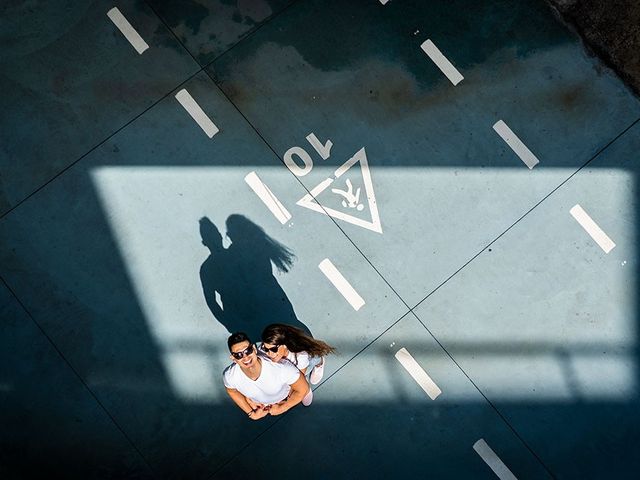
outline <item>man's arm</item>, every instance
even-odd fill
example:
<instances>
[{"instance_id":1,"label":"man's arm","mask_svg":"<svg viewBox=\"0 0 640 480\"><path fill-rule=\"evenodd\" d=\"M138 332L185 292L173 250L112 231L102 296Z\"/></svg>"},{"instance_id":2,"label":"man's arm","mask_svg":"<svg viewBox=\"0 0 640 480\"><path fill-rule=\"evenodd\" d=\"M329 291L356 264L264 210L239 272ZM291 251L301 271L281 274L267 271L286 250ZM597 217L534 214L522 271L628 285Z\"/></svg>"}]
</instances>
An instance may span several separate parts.
<instances>
[{"instance_id":1,"label":"man's arm","mask_svg":"<svg viewBox=\"0 0 640 480\"><path fill-rule=\"evenodd\" d=\"M291 391L286 401L277 404L271 405L268 413L272 415L279 415L287 411L302 401L302 400L308 392L310 387L309 386L304 375L300 372L299 378L291 386Z\"/></svg>"},{"instance_id":2,"label":"man's arm","mask_svg":"<svg viewBox=\"0 0 640 480\"><path fill-rule=\"evenodd\" d=\"M231 388L225 387L228 394L238 407L253 420L256 420L263 417L267 415L268 411L263 408L254 409L245 396L237 390Z\"/></svg>"}]
</instances>

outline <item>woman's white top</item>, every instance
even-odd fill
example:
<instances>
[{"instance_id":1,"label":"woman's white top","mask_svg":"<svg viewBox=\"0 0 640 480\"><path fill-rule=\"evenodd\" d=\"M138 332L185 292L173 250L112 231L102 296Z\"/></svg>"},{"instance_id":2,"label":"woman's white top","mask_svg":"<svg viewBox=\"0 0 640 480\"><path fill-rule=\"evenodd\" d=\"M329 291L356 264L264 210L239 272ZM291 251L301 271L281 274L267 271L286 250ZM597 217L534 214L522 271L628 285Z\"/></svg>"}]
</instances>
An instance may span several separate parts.
<instances>
[{"instance_id":1,"label":"woman's white top","mask_svg":"<svg viewBox=\"0 0 640 480\"><path fill-rule=\"evenodd\" d=\"M289 351L289 352L286 358L294 365L299 369L302 370L308 367L310 363L310 358L309 354L305 351L294 353Z\"/></svg>"},{"instance_id":2,"label":"woman's white top","mask_svg":"<svg viewBox=\"0 0 640 480\"><path fill-rule=\"evenodd\" d=\"M285 362L279 363L274 363L264 356L260 356L262 363L262 369L259 377L255 381L249 378L235 362L226 368L223 373L223 380L225 387L237 390L241 393L255 402L265 404L273 404L285 399L288 396L291 389L290 385L296 382L300 376L300 372L294 365Z\"/></svg>"}]
</instances>

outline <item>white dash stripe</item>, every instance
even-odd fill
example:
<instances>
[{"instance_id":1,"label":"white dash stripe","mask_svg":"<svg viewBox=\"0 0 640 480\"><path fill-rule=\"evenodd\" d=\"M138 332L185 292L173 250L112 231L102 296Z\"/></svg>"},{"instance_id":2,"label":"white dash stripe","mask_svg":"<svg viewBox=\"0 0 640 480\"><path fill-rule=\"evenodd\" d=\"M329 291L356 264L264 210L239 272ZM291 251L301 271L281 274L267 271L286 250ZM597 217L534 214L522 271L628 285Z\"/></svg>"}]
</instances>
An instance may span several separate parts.
<instances>
[{"instance_id":1,"label":"white dash stripe","mask_svg":"<svg viewBox=\"0 0 640 480\"><path fill-rule=\"evenodd\" d=\"M602 249L605 253L609 253L616 245L611 239L593 220L578 203L575 206L571 208L570 212L573 217Z\"/></svg>"},{"instance_id":2,"label":"white dash stripe","mask_svg":"<svg viewBox=\"0 0 640 480\"><path fill-rule=\"evenodd\" d=\"M129 42L139 54L141 54L150 47L148 45L123 15L116 6L107 12L108 16Z\"/></svg>"},{"instance_id":3,"label":"white dash stripe","mask_svg":"<svg viewBox=\"0 0 640 480\"><path fill-rule=\"evenodd\" d=\"M473 448L478 454L493 471L500 480L518 480L509 469L483 439L479 439L473 446Z\"/></svg>"},{"instance_id":4,"label":"white dash stripe","mask_svg":"<svg viewBox=\"0 0 640 480\"><path fill-rule=\"evenodd\" d=\"M215 134L219 132L218 128L211 120L193 98L186 89L181 89L175 96L175 97L206 134L211 139Z\"/></svg>"},{"instance_id":5,"label":"white dash stripe","mask_svg":"<svg viewBox=\"0 0 640 480\"><path fill-rule=\"evenodd\" d=\"M254 170L245 176L244 180L278 220L283 224L292 218L291 215L278 199L260 179Z\"/></svg>"},{"instance_id":6,"label":"white dash stripe","mask_svg":"<svg viewBox=\"0 0 640 480\"><path fill-rule=\"evenodd\" d=\"M389 0L379 0L382 5L386 5L386 2L387 4Z\"/></svg>"},{"instance_id":7,"label":"white dash stripe","mask_svg":"<svg viewBox=\"0 0 640 480\"><path fill-rule=\"evenodd\" d=\"M328 258L322 261L319 265L320 269L333 285L337 289L356 311L357 311L366 303L351 285L337 269Z\"/></svg>"},{"instance_id":8,"label":"white dash stripe","mask_svg":"<svg viewBox=\"0 0 640 480\"><path fill-rule=\"evenodd\" d=\"M451 62L447 59L431 40L428 39L421 44L422 49L450 81L455 86L463 80L464 78Z\"/></svg>"},{"instance_id":9,"label":"white dash stripe","mask_svg":"<svg viewBox=\"0 0 640 480\"><path fill-rule=\"evenodd\" d=\"M442 392L435 382L431 379L424 369L420 366L411 354L404 347L396 352L395 357L432 400L435 400Z\"/></svg>"},{"instance_id":10,"label":"white dash stripe","mask_svg":"<svg viewBox=\"0 0 640 480\"><path fill-rule=\"evenodd\" d=\"M493 125L493 128L508 145L525 164L529 169L533 169L533 167L539 163L539 160L506 124L503 120L500 120Z\"/></svg>"}]
</instances>

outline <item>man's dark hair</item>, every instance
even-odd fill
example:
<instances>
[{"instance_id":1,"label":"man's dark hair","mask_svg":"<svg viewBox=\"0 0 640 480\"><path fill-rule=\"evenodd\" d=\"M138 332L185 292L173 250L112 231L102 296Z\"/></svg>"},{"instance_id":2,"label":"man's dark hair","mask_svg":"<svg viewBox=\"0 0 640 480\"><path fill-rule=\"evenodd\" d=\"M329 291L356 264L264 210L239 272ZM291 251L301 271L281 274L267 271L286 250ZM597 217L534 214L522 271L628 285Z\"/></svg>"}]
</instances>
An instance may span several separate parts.
<instances>
[{"instance_id":1,"label":"man's dark hair","mask_svg":"<svg viewBox=\"0 0 640 480\"><path fill-rule=\"evenodd\" d=\"M252 343L247 334L243 332L237 332L230 335L227 342L228 344L228 348L230 352L233 345L246 341L248 341L251 345Z\"/></svg>"}]
</instances>

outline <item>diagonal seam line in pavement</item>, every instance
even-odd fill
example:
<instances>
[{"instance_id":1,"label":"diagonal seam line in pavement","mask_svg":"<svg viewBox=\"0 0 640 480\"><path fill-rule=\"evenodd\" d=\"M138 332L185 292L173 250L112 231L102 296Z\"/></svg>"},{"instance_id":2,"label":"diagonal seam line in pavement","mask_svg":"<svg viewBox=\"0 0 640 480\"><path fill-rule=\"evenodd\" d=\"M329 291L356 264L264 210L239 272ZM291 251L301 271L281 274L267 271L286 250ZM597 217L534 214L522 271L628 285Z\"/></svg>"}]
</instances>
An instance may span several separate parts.
<instances>
[{"instance_id":1,"label":"diagonal seam line in pavement","mask_svg":"<svg viewBox=\"0 0 640 480\"><path fill-rule=\"evenodd\" d=\"M495 405L490 400L444 346L436 337L416 313L412 309L411 313L425 329L460 371L468 380L484 399L487 403L496 413L522 444L536 459L552 478L556 478L549 467L543 462L541 458L517 431Z\"/></svg>"},{"instance_id":2,"label":"diagonal seam line in pavement","mask_svg":"<svg viewBox=\"0 0 640 480\"><path fill-rule=\"evenodd\" d=\"M282 164L286 167L284 161L277 153L270 143L264 137L253 123L247 117L220 86L216 80L206 68L199 70L205 73L220 92L234 108L238 113L274 155L278 160ZM407 303L369 260L351 239L333 217L329 215L324 206L320 205L326 215L363 257L385 283L408 309L410 308ZM302 180L287 168L289 172L307 193L312 194L303 183ZM195 57L189 52L189 53L195 62ZM161 18L161 20L167 29L168 27ZM174 37L178 40L174 33Z\"/></svg>"},{"instance_id":3,"label":"diagonal seam line in pavement","mask_svg":"<svg viewBox=\"0 0 640 480\"><path fill-rule=\"evenodd\" d=\"M278 158L282 161L275 151L235 104L231 100L212 77L205 69L220 58L253 35L264 25L300 1L294 0L293 2L271 16L260 25L251 31L238 42L194 73L137 115L63 169L0 216L2 219L65 172L74 166L89 154L114 136L171 94L175 90L189 81L204 70L209 77L228 100ZM636 124L640 119L637 119L628 127L602 148L591 158L577 170L555 188L521 217L469 260L421 300L412 309L387 280L333 218L327 215L380 277L425 328L452 359L469 380L478 388L437 339L415 314L413 310L416 308L470 263L487 248L500 238L521 220L605 150L613 143ZM7 286L12 294L65 361L78 377L100 405L114 422L114 423L140 455L151 470L150 465L109 413L73 368L40 326L26 309L8 285ZM323 382L323 384L366 349L382 335L404 318L410 312L406 312L400 319L395 321L377 337L364 347ZM199 64L195 58L173 32L152 8L165 26L192 57L198 66ZM308 191L299 178L295 177L305 190ZM256 438L257 438L278 422L275 422ZM478 389L483 396L485 395Z\"/></svg>"},{"instance_id":4,"label":"diagonal seam line in pavement","mask_svg":"<svg viewBox=\"0 0 640 480\"><path fill-rule=\"evenodd\" d=\"M227 100L241 116L245 121L271 151L278 158L279 162L286 166L283 159L277 153L270 143L264 137L254 125L226 93L207 69L209 65L228 52L236 46L246 40L250 36L247 36L233 46L204 67L200 71L204 72ZM319 204L327 216L361 255L365 260L404 305L408 309L410 309L409 305L400 295L360 249L346 233L333 217L329 215L324 206ZM150 5L149 7L174 37L177 42L179 42L196 63L198 63L194 55L190 52L164 20ZM312 194L303 183L300 178L287 168L290 173L308 194ZM268 19L270 20L281 14L286 10L298 2L300 0L295 0L282 10ZM258 30L252 31L251 36Z\"/></svg>"},{"instance_id":5,"label":"diagonal seam line in pavement","mask_svg":"<svg viewBox=\"0 0 640 480\"><path fill-rule=\"evenodd\" d=\"M556 187L528 211L503 232L490 242L475 255L414 306L410 311L414 316L423 326L451 360L466 377L513 433L532 454L552 477L556 478L549 467L544 463L539 455L528 444L520 435L515 428L478 386L452 355L416 313L415 309L428 299L432 295L449 281L480 255L484 251L504 235L542 203L593 161L639 122L640 118L633 122L619 134L600 149L578 169Z\"/></svg>"},{"instance_id":6,"label":"diagonal seam line in pavement","mask_svg":"<svg viewBox=\"0 0 640 480\"><path fill-rule=\"evenodd\" d=\"M638 118L606 144L602 147L590 158L574 172L553 189L505 230L483 247L465 263L430 292L413 307L410 307L412 311L419 306L432 295L449 281L474 260L483 252L497 241L547 199L568 182L577 174L594 160L627 132L640 122L640 118Z\"/></svg>"},{"instance_id":7,"label":"diagonal seam line in pavement","mask_svg":"<svg viewBox=\"0 0 640 480\"><path fill-rule=\"evenodd\" d=\"M271 150L281 163L285 164L273 148L221 88L205 68L227 52L228 50L205 66L200 68L146 108L110 134L38 187L0 216L0 220L7 216L36 194L76 165L94 151L172 94L176 90L204 71L213 83L270 150ZM154 476L157 476L155 472L135 444L127 435L110 413L84 381L48 335L26 308L6 282L0 278L25 311L72 371L81 382L127 440L141 457ZM380 277L398 297L407 308L407 312L389 326L385 330L340 367L322 383L324 383L354 359L382 335L410 313L409 306L400 296L346 234L333 218L327 215L349 241L372 267ZM280 418L266 429L254 439L241 448L236 455L226 462L214 472L213 477L221 469L234 459L252 443L282 419ZM154 13L196 63L200 65L195 58L152 7ZM306 192L310 193L297 176L290 172ZM295 0L277 14L279 14L300 0ZM241 41L247 40L246 36ZM256 33L254 29L251 34Z\"/></svg>"},{"instance_id":8,"label":"diagonal seam line in pavement","mask_svg":"<svg viewBox=\"0 0 640 480\"><path fill-rule=\"evenodd\" d=\"M240 40L204 66L202 66L175 34L153 7L145 0L146 4L158 18L168 31L191 57L199 69L171 89L138 114L126 122L99 142L51 177L20 200L6 211L0 214L0 221L56 179L74 166L84 158L116 135L121 131L173 93L177 89L184 85L204 70L214 62L251 36L264 25L269 22L301 0L294 0L288 5L279 11L274 13L263 22L255 28L251 30Z\"/></svg>"},{"instance_id":9,"label":"diagonal seam line in pavement","mask_svg":"<svg viewBox=\"0 0 640 480\"><path fill-rule=\"evenodd\" d=\"M412 309L407 303L340 226L331 216L327 215L379 276L409 310L427 330L452 360L482 395L486 400L486 397L438 340L429 330L414 312L415 309L469 264L487 248L498 240L534 209L555 192L629 130L640 121L640 117L597 152L575 172L562 182L514 223L489 243L421 300ZM170 95L175 90L189 81L200 73L204 71L225 97L233 106L280 161L282 161L273 148L221 88L208 72L204 66L195 72L137 115L120 127L51 178L0 216L0 220L8 215L29 199L110 139ZM5 281L2 279L9 290L52 345L65 361L102 408L133 447L141 456L147 466L155 473L140 451L113 418L108 411L69 363L66 358L25 307ZM327 381L345 366L358 356L382 335L408 315L404 314L400 319L395 321L344 364L322 383ZM213 473L214 477L217 472L240 454L254 439L246 445L233 457ZM298 177L294 176L303 189L310 193ZM487 401L504 420L504 418L491 402L487 398ZM277 423L276 421L256 438L257 439ZM184 45L180 42L193 59L197 62ZM221 55L206 65L208 66L223 55ZM505 421L513 431L512 426ZM541 462L547 471L549 469ZM296 3L295 1L285 9Z\"/></svg>"},{"instance_id":10,"label":"diagonal seam line in pavement","mask_svg":"<svg viewBox=\"0 0 640 480\"><path fill-rule=\"evenodd\" d=\"M189 81L201 72L204 72L227 100L241 116L245 121L284 166L284 162L273 148L233 101L228 96L206 69L206 67L202 67L177 86L164 95L138 115L133 118L71 164L66 167L52 178L4 214L0 219L12 211L63 173L72 167L97 148L106 142L115 135L145 113L170 95L175 90ZM399 319L391 323L387 328L342 365L322 383L327 381L354 359L385 333L409 314L411 309L398 293L387 281L351 239L337 223L335 219L327 214L327 215L338 229L344 234L347 239L356 249L381 278L403 303L407 310ZM216 469L212 476L213 477L223 468L241 454L245 449L268 431L282 419L282 417L274 422L262 432L244 446L226 462ZM197 64L199 64L193 54L184 45L161 17L150 7L154 13L179 43ZM307 193L310 193L300 179L288 169L289 174L293 176ZM53 343L51 339L49 340L62 357L62 354ZM287 7L285 9L295 4L298 0L296 0ZM117 426L115 419L109 415ZM73 369L67 360L69 367ZM101 403L100 405L107 411ZM251 33L255 33L256 29ZM246 36L242 41L246 40ZM134 444L134 448L138 451ZM211 61L207 66L212 63ZM118 426L121 431L123 430ZM285 11L283 10L278 13Z\"/></svg>"},{"instance_id":11,"label":"diagonal seam line in pavement","mask_svg":"<svg viewBox=\"0 0 640 480\"><path fill-rule=\"evenodd\" d=\"M454 358L451 354L418 316L414 310L430 296L467 266L487 248L498 240L534 209L561 187L635 125L639 122L639 118L626 128L598 151L580 167L542 199L521 217L469 260L406 313L386 328L359 351L322 382L317 388L322 386L357 357L394 326L410 314L414 316L468 380L524 446L538 461L552 478L556 478L549 468L521 436ZM214 471L210 479L214 480L217 474L226 466L240 456L242 452L278 423L282 419L279 418L272 424L241 448L230 458ZM389 283L343 230L334 220L336 225L378 274L406 306L406 303ZM278 158L277 153L242 113L215 81L210 77L229 101L243 117ZM304 189L308 191L297 176L296 178Z\"/></svg>"},{"instance_id":12,"label":"diagonal seam line in pavement","mask_svg":"<svg viewBox=\"0 0 640 480\"><path fill-rule=\"evenodd\" d=\"M128 443L140 457L146 466L152 474L154 478L159 478L158 474L153 468L146 458L105 406L74 367L57 346L53 340L21 301L5 279L0 276L0 283L4 285L31 320L64 362L78 380L80 381L84 388L91 396L102 410L112 422L116 428L123 436Z\"/></svg>"},{"instance_id":13,"label":"diagonal seam line in pavement","mask_svg":"<svg viewBox=\"0 0 640 480\"><path fill-rule=\"evenodd\" d=\"M239 45L247 40L255 34L268 23L280 16L292 7L300 2L300 0L292 0L289 4L276 12L273 13L253 28L248 31L232 45L224 51L202 66L202 69L207 68L234 49ZM200 63L181 40L177 36L172 29L163 18L149 2L149 0L144 0L145 4L149 7L158 18L173 35L174 37L192 57L196 61L198 65L201 65Z\"/></svg>"},{"instance_id":14,"label":"diagonal seam line in pavement","mask_svg":"<svg viewBox=\"0 0 640 480\"><path fill-rule=\"evenodd\" d=\"M415 309L474 260L484 251L509 231L519 222L584 168L639 122L640 118L638 118L602 147L580 167L545 196L510 226L501 233L422 299L412 309L389 282L355 243L333 217L327 214L334 224L374 270L385 283L396 295L400 300L418 320L432 337L493 409L509 428L538 461L549 475L553 478L555 477L549 468L517 432L501 413L479 388L445 348L415 313ZM221 92L280 161L284 163L275 150L232 100L209 73L205 71L209 77ZM357 357L382 335L404 318L406 314L394 322L379 335L364 347L330 376L325 381L332 377L345 366ZM223 468L236 458L250 445L269 429L279 422L276 421L263 432L237 452L234 456L213 473L212 478ZM306 192L310 192L297 176L290 172Z\"/></svg>"},{"instance_id":15,"label":"diagonal seam line in pavement","mask_svg":"<svg viewBox=\"0 0 640 480\"><path fill-rule=\"evenodd\" d=\"M200 73L203 69L200 69L192 74L186 79L171 89L138 114L129 120L125 122L125 124L118 128L99 142L51 177L5 212L0 215L0 221L7 216L62 175L75 166L86 157L111 139L124 129L141 117L146 113L172 94L176 90L188 82Z\"/></svg>"}]
</instances>

